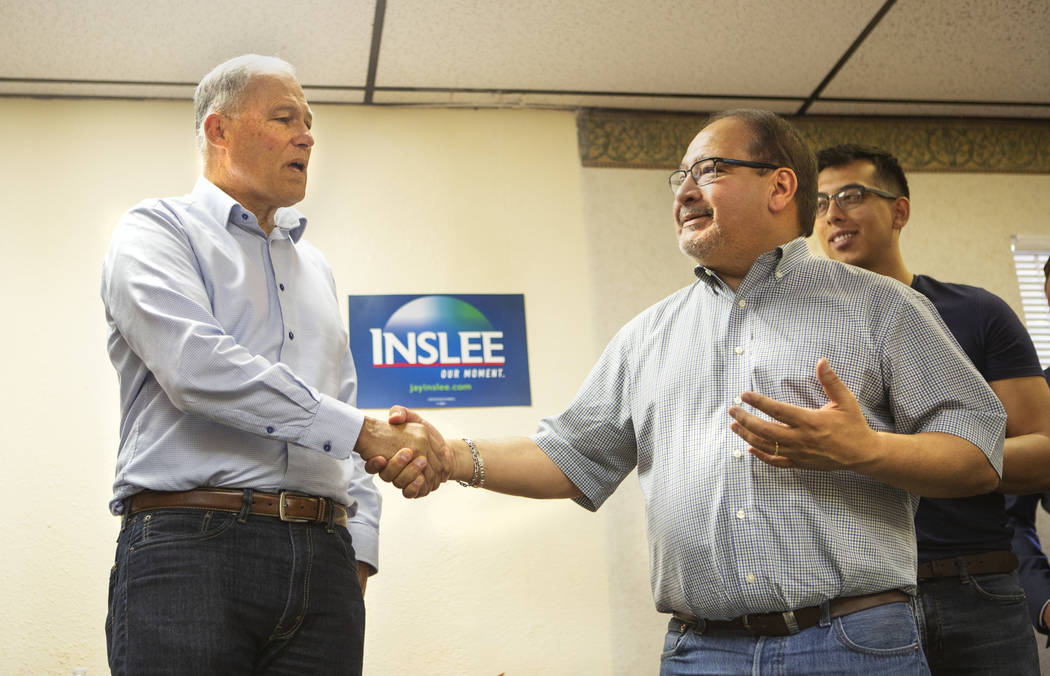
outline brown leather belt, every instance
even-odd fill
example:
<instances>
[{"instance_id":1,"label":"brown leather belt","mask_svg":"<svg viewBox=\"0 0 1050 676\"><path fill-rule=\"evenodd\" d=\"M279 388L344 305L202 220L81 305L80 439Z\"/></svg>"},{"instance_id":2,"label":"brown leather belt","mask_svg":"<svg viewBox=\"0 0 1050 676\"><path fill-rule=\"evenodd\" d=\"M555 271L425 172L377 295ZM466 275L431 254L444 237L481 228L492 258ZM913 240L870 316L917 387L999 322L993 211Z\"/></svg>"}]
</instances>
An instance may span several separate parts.
<instances>
[{"instance_id":1,"label":"brown leather belt","mask_svg":"<svg viewBox=\"0 0 1050 676\"><path fill-rule=\"evenodd\" d=\"M693 630L699 633L715 631L745 632L757 636L788 636L818 624L821 617L821 607L815 606L781 613L753 614L743 616L730 620L700 620L684 613L674 612L674 617L682 622L681 631ZM910 601L910 595L898 590L892 590L872 594L832 599L829 603L829 613L831 618L835 618L882 605Z\"/></svg>"},{"instance_id":2,"label":"brown leather belt","mask_svg":"<svg viewBox=\"0 0 1050 676\"><path fill-rule=\"evenodd\" d=\"M979 554L962 556L922 562L918 565L918 580L924 580L933 578L958 576L962 574L979 574L1008 573L1018 568L1018 559L1012 551L1000 550Z\"/></svg>"},{"instance_id":3,"label":"brown leather belt","mask_svg":"<svg viewBox=\"0 0 1050 676\"><path fill-rule=\"evenodd\" d=\"M252 500L249 512L255 515L272 516L288 522L327 522L331 513L333 523L346 527L348 523L348 514L345 506L329 499L285 491L276 494L252 491ZM143 491L127 499L126 513L130 515L147 510L171 508L210 510L233 512L241 512L245 491L237 489L200 488L188 491L174 492Z\"/></svg>"}]
</instances>

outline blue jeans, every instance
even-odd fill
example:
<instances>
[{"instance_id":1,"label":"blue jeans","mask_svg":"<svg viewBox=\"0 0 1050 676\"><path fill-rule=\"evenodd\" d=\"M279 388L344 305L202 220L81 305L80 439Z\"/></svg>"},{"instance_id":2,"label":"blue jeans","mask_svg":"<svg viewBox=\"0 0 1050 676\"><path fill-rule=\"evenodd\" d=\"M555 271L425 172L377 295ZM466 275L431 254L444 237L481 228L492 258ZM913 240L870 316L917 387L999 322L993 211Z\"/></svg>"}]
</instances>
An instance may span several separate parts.
<instances>
[{"instance_id":1,"label":"blue jeans","mask_svg":"<svg viewBox=\"0 0 1050 676\"><path fill-rule=\"evenodd\" d=\"M911 603L890 603L829 620L826 603L819 624L787 637L756 637L746 633L681 631L681 623L675 619L670 622L661 659L660 676L739 675L745 674L770 675L825 674L839 676L846 674L924 675L929 673L920 644L915 613Z\"/></svg>"},{"instance_id":2,"label":"blue jeans","mask_svg":"<svg viewBox=\"0 0 1050 676\"><path fill-rule=\"evenodd\" d=\"M111 573L106 631L110 667L113 674L229 675L250 674L361 674L365 609L350 535L344 526L320 523L288 523L272 517L190 509L158 509L125 517L117 544L116 561Z\"/></svg>"},{"instance_id":3,"label":"blue jeans","mask_svg":"<svg viewBox=\"0 0 1050 676\"><path fill-rule=\"evenodd\" d=\"M933 674L1040 675L1037 646L1028 617L1024 593L1015 572L933 578L919 582L919 596L926 654Z\"/></svg>"}]
</instances>

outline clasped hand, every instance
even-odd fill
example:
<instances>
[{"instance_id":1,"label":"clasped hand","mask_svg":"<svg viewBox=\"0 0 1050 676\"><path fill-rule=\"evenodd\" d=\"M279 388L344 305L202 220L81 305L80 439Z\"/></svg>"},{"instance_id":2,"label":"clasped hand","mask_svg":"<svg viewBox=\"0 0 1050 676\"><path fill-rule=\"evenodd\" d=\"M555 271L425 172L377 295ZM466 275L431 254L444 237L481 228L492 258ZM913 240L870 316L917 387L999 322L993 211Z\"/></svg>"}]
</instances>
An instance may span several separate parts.
<instances>
[{"instance_id":1,"label":"clasped hand","mask_svg":"<svg viewBox=\"0 0 1050 676\"><path fill-rule=\"evenodd\" d=\"M398 406L391 409L390 416L386 422L367 417L357 445L357 450L366 463L366 470L372 473L379 473L381 479L394 484L407 498L422 497L437 489L451 474L453 466L452 455L445 440L435 427L416 415L410 420L406 409Z\"/></svg>"},{"instance_id":2,"label":"clasped hand","mask_svg":"<svg viewBox=\"0 0 1050 676\"><path fill-rule=\"evenodd\" d=\"M763 462L775 467L819 470L856 469L868 462L876 452L877 436L868 424L855 397L832 370L826 359L821 358L816 366L816 375L829 401L820 409L809 409L780 402L753 392L745 392L740 396L743 402L771 417L771 421L747 412L739 406L730 406L729 415L734 419L729 428L750 445L749 452Z\"/></svg>"}]
</instances>

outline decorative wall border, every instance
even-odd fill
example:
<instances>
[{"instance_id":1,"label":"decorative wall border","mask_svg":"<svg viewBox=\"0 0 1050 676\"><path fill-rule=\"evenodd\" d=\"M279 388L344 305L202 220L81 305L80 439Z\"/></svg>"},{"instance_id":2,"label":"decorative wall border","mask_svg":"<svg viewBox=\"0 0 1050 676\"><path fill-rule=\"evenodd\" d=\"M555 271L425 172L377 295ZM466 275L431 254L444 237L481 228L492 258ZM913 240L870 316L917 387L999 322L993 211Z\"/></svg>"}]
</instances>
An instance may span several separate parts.
<instances>
[{"instance_id":1,"label":"decorative wall border","mask_svg":"<svg viewBox=\"0 0 1050 676\"><path fill-rule=\"evenodd\" d=\"M879 146L893 153L907 171L975 172L980 173L1050 173L1050 120L890 117L787 116L814 149L847 142ZM690 140L704 124L707 116L678 114L584 109L577 116L579 150L582 166L591 167L675 169Z\"/></svg>"}]
</instances>

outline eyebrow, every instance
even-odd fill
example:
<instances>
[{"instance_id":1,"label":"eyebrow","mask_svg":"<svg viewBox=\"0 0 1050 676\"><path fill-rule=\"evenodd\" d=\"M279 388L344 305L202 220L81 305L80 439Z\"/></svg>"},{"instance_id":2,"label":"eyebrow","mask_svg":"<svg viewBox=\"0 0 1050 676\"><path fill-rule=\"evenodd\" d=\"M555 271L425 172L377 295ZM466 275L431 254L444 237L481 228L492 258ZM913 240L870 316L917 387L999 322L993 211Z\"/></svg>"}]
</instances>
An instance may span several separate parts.
<instances>
[{"instance_id":1,"label":"eyebrow","mask_svg":"<svg viewBox=\"0 0 1050 676\"><path fill-rule=\"evenodd\" d=\"M721 156L711 155L705 155L694 159L687 167L683 162L678 167L682 170L687 170L697 163L705 160L709 160L713 158L717 158L721 159Z\"/></svg>"},{"instance_id":2,"label":"eyebrow","mask_svg":"<svg viewBox=\"0 0 1050 676\"><path fill-rule=\"evenodd\" d=\"M836 194L841 191L850 188L854 188L861 187L867 189L871 187L861 183L853 182L849 182L851 183L844 184L835 189L831 192L827 192L819 191L819 185L818 188L818 194L824 194L829 195Z\"/></svg>"},{"instance_id":3,"label":"eyebrow","mask_svg":"<svg viewBox=\"0 0 1050 676\"><path fill-rule=\"evenodd\" d=\"M297 113L301 112L301 108L298 104L294 104L289 102L278 102L271 108L271 112L291 111ZM307 116L312 116L312 110L307 105L306 112Z\"/></svg>"}]
</instances>

